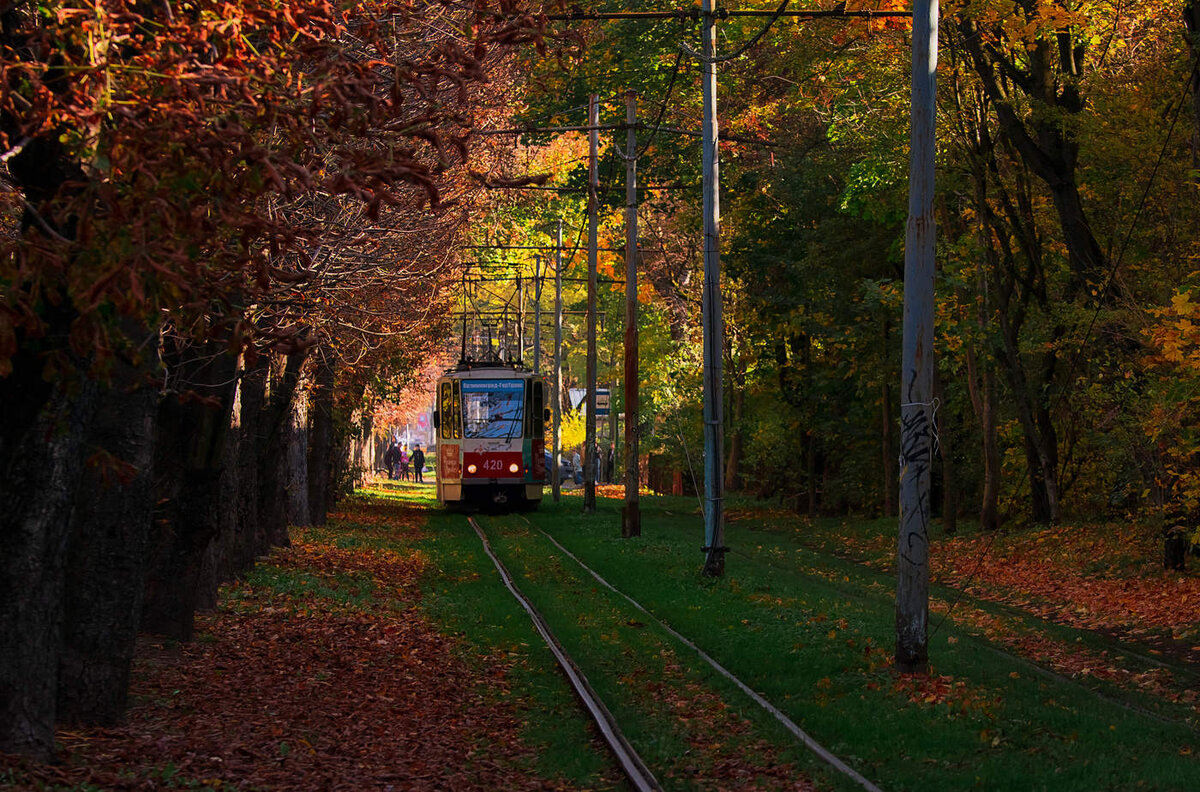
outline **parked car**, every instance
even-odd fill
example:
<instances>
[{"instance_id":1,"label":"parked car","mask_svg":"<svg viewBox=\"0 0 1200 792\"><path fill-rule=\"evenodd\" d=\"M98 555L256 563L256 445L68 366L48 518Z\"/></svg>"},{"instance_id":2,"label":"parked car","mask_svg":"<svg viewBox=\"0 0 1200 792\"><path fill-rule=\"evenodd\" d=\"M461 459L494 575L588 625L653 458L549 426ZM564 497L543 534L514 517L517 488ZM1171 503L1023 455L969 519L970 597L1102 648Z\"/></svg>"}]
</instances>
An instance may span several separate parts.
<instances>
[{"instance_id":1,"label":"parked car","mask_svg":"<svg viewBox=\"0 0 1200 792\"><path fill-rule=\"evenodd\" d=\"M560 482L565 483L573 481L574 472L571 464L566 455L562 456L560 467ZM547 479L549 482L553 468L553 455L548 451L544 452L545 468L547 472Z\"/></svg>"}]
</instances>

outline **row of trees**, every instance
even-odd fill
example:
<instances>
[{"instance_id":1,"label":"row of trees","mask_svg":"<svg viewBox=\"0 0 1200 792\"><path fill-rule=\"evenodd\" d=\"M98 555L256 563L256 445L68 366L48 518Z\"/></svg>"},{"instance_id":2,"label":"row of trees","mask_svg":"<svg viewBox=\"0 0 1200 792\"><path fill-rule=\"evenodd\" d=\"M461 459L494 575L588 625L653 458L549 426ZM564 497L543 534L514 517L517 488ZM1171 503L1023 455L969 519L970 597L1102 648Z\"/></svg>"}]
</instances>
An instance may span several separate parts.
<instances>
[{"instance_id":1,"label":"row of trees","mask_svg":"<svg viewBox=\"0 0 1200 792\"><path fill-rule=\"evenodd\" d=\"M217 584L245 570L272 545L287 544L287 524L319 523L347 477L346 451L365 404L419 364L441 334L455 241L479 194L465 161L490 158L468 140L471 126L503 117L511 47L541 41L537 25L511 2L285 2L18 2L0 5L0 405L0 751L48 757L57 723L110 723L122 715L138 628L183 640L191 638L195 609L214 603Z\"/></svg>"},{"instance_id":2,"label":"row of trees","mask_svg":"<svg viewBox=\"0 0 1200 792\"><path fill-rule=\"evenodd\" d=\"M1175 519L1200 516L1196 434L1197 266L1198 34L1200 5L1192 0L949 0L942 5L939 86L937 409L940 475L935 485L947 529L966 513L990 530L1009 518L1053 522L1068 516L1135 512ZM909 71L908 22L901 20L784 20L719 68L721 127L738 139L722 144L722 196L727 336L727 485L763 496L778 497L808 512L895 513L903 227L906 211ZM674 457L683 469L699 448L699 193L646 190L640 212L644 297L642 406L650 448ZM530 119L563 124L591 92L610 98L605 123L620 123L620 90L638 89L643 121L696 129L700 125L697 79L695 25L687 21L618 20L595 25L575 69L546 69L537 63ZM699 185L700 155L693 138L643 130L639 184ZM600 173L611 173L607 246L621 245L620 152L610 148ZM754 38L765 22L759 18L720 22L727 53ZM893 9L905 4L862 0L846 8ZM581 166L567 167L557 185L578 185ZM620 315L618 293L601 295L609 316ZM537 237L535 222L514 212L514 225ZM543 137L550 166L560 144ZM559 197L559 212L573 215L578 207Z\"/></svg>"}]
</instances>

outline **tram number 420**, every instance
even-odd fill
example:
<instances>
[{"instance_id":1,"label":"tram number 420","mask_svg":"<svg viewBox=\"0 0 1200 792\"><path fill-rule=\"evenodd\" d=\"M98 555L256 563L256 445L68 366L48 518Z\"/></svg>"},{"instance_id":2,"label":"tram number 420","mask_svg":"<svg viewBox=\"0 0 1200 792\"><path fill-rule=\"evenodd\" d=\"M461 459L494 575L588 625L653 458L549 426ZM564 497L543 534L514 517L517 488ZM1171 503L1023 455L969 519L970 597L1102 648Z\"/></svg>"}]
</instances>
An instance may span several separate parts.
<instances>
[{"instance_id":1,"label":"tram number 420","mask_svg":"<svg viewBox=\"0 0 1200 792\"><path fill-rule=\"evenodd\" d=\"M515 453L494 453L482 454L470 453L464 454L463 460L467 475L494 477L506 477L520 474L522 467L522 455L519 451Z\"/></svg>"}]
</instances>

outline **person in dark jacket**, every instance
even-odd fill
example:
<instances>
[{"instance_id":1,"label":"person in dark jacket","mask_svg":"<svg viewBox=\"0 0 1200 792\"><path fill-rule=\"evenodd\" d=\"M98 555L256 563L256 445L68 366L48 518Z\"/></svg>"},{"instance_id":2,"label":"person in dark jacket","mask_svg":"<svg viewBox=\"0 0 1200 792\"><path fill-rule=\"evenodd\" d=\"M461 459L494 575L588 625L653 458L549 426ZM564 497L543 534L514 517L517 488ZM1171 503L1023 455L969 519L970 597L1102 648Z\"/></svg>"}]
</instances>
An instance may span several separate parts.
<instances>
[{"instance_id":1,"label":"person in dark jacket","mask_svg":"<svg viewBox=\"0 0 1200 792\"><path fill-rule=\"evenodd\" d=\"M412 467L414 475L414 482L419 483L423 483L422 473L425 463L425 456L419 444L415 444L411 459L412 459Z\"/></svg>"},{"instance_id":2,"label":"person in dark jacket","mask_svg":"<svg viewBox=\"0 0 1200 792\"><path fill-rule=\"evenodd\" d=\"M383 460L388 472L388 479L395 479L396 468L399 462L400 450L397 442L393 440L384 454Z\"/></svg>"}]
</instances>

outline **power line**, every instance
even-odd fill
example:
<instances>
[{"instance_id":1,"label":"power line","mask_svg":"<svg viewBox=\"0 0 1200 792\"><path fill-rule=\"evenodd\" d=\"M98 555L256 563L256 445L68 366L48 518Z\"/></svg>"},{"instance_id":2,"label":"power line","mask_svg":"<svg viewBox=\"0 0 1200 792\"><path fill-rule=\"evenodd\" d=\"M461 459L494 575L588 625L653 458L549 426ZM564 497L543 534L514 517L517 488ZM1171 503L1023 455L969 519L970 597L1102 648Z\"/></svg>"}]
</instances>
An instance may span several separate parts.
<instances>
[{"instance_id":1,"label":"power line","mask_svg":"<svg viewBox=\"0 0 1200 792\"><path fill-rule=\"evenodd\" d=\"M550 245L465 245L461 248L468 249L487 249L510 250L558 250L557 246ZM625 248L614 248L600 247L599 250L607 252L622 252Z\"/></svg>"},{"instance_id":2,"label":"power line","mask_svg":"<svg viewBox=\"0 0 1200 792\"><path fill-rule=\"evenodd\" d=\"M576 193L582 194L587 193L589 188L585 187L559 187L536 185L486 185L486 189L541 191L569 194ZM635 189L646 191L678 191L699 189L701 185L687 184L669 184L667 185L649 185L639 186ZM619 188L613 187L607 187L599 191L603 193Z\"/></svg>"},{"instance_id":3,"label":"power line","mask_svg":"<svg viewBox=\"0 0 1200 792\"><path fill-rule=\"evenodd\" d=\"M587 125L580 125L549 127L524 126L500 129L477 129L472 132L479 135L516 135L542 133L590 132L594 129L600 131L626 131L630 126L624 123L617 124L599 124L594 127ZM650 130L654 133L662 132L700 138L703 132L682 129L675 127L637 123L632 126L636 130ZM718 135L721 140L775 148L778 144L768 140L739 136L722 132Z\"/></svg>"},{"instance_id":4,"label":"power line","mask_svg":"<svg viewBox=\"0 0 1200 792\"><path fill-rule=\"evenodd\" d=\"M844 8L832 10L800 10L779 12L766 10L740 10L718 9L711 11L704 11L699 8L692 8L669 11L626 12L600 12L576 10L565 14L554 14L543 17L549 21L593 21L626 19L639 20L672 19L697 21L709 16L719 19L751 17L769 17L778 16L809 19L826 18L846 19L851 18L912 18L912 12L902 11L846 10Z\"/></svg>"}]
</instances>

